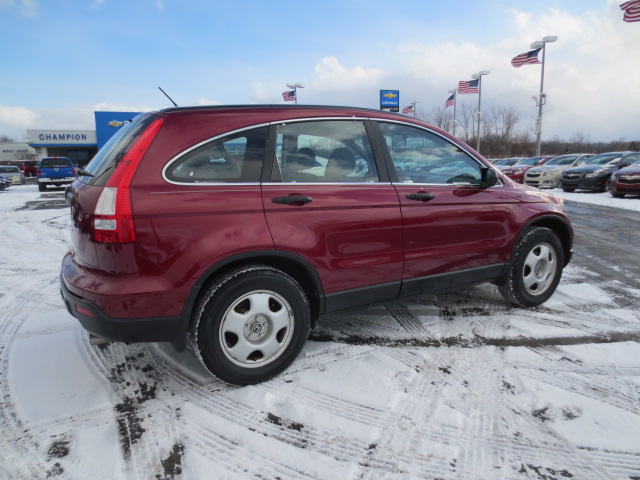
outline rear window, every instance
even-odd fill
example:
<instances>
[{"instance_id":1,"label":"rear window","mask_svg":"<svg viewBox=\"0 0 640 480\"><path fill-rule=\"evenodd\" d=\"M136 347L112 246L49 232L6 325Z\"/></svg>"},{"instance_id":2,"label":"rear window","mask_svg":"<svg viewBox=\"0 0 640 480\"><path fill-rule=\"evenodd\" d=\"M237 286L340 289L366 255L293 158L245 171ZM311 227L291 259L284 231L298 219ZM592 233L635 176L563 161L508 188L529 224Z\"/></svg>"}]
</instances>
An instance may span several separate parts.
<instances>
[{"instance_id":1,"label":"rear window","mask_svg":"<svg viewBox=\"0 0 640 480\"><path fill-rule=\"evenodd\" d=\"M91 173L94 177L86 176L79 177L81 181L95 185L104 186L111 176L119 162L124 156L135 141L157 117L154 115L138 115L130 122L125 123L115 135L102 147L91 161L84 169Z\"/></svg>"},{"instance_id":2,"label":"rear window","mask_svg":"<svg viewBox=\"0 0 640 480\"><path fill-rule=\"evenodd\" d=\"M0 166L0 173L4 174L8 174L13 173L13 174L20 173L20 169L18 167L14 166Z\"/></svg>"},{"instance_id":3,"label":"rear window","mask_svg":"<svg viewBox=\"0 0 640 480\"><path fill-rule=\"evenodd\" d=\"M42 158L40 165L42 168L69 168L73 166L72 162L69 158L63 157L58 157L54 158Z\"/></svg>"},{"instance_id":4,"label":"rear window","mask_svg":"<svg viewBox=\"0 0 640 480\"><path fill-rule=\"evenodd\" d=\"M165 172L166 177L169 181L179 183L201 183L206 184L229 183L259 183L265 153L269 127L260 127L247 130L213 140L186 152L166 167Z\"/></svg>"}]
</instances>

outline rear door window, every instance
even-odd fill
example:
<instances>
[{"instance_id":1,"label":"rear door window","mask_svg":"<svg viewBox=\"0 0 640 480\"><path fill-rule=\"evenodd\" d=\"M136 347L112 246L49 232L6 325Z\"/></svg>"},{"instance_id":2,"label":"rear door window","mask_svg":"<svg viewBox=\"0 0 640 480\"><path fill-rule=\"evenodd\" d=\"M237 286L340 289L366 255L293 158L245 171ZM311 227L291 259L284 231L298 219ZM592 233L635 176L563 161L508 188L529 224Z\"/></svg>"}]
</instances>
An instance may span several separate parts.
<instances>
[{"instance_id":1,"label":"rear door window","mask_svg":"<svg viewBox=\"0 0 640 480\"><path fill-rule=\"evenodd\" d=\"M266 151L266 143L269 131L269 127L261 127L240 132L210 141L190 150L168 165L165 171L165 176L169 181L177 183L202 183L206 184L227 183L255 183L259 182Z\"/></svg>"},{"instance_id":2,"label":"rear door window","mask_svg":"<svg viewBox=\"0 0 640 480\"><path fill-rule=\"evenodd\" d=\"M278 171L274 172L274 180L280 179L284 182L315 183L364 183L377 182L379 179L372 151L363 120L328 120L324 121L296 122L277 125L276 155Z\"/></svg>"}]
</instances>

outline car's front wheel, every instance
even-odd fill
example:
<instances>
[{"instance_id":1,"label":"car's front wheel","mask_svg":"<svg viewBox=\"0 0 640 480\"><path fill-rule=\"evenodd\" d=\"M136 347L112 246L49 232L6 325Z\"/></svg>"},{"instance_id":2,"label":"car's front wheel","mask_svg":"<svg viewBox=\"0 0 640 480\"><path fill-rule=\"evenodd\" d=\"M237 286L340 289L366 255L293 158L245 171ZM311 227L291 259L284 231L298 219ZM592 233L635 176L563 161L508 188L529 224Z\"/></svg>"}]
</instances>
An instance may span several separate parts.
<instances>
[{"instance_id":1,"label":"car's front wheel","mask_svg":"<svg viewBox=\"0 0 640 480\"><path fill-rule=\"evenodd\" d=\"M282 372L294 361L305 343L310 328L310 309L305 293L295 280L279 270L261 265L250 265L233 270L218 278L206 289L197 309L192 334L192 344L204 366L215 375L226 382L239 385L245 385L263 382Z\"/></svg>"},{"instance_id":2,"label":"car's front wheel","mask_svg":"<svg viewBox=\"0 0 640 480\"><path fill-rule=\"evenodd\" d=\"M572 187L562 187L562 189L564 192L568 192L570 193L575 191L576 189Z\"/></svg>"},{"instance_id":3,"label":"car's front wheel","mask_svg":"<svg viewBox=\"0 0 640 480\"><path fill-rule=\"evenodd\" d=\"M560 280L563 268L563 250L559 239L556 234L546 227L533 227L524 233L516 244L507 276L500 287L500 291L507 300L521 307L527 307L539 305L548 300L555 291Z\"/></svg>"}]
</instances>

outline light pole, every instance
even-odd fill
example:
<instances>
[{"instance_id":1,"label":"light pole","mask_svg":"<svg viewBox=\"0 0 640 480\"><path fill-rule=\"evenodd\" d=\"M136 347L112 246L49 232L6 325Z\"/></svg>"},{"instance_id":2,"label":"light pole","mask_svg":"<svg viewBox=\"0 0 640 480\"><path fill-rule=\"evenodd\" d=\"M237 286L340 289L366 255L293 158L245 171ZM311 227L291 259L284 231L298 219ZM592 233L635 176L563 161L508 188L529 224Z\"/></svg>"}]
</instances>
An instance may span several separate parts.
<instances>
[{"instance_id":1,"label":"light pole","mask_svg":"<svg viewBox=\"0 0 640 480\"><path fill-rule=\"evenodd\" d=\"M304 85L300 83L292 83L294 84L289 84L285 85L289 88L293 88L294 89L294 93L295 103L297 106L297 89L300 88L304 88Z\"/></svg>"},{"instance_id":2,"label":"light pole","mask_svg":"<svg viewBox=\"0 0 640 480\"><path fill-rule=\"evenodd\" d=\"M456 118L457 98L457 88L453 89L448 90L448 93L453 94L454 97L453 102L454 111L453 112L453 123L452 121L453 127L453 135L455 138L456 134L456 122L457 124Z\"/></svg>"},{"instance_id":3,"label":"light pole","mask_svg":"<svg viewBox=\"0 0 640 480\"><path fill-rule=\"evenodd\" d=\"M538 107L538 116L536 120L536 156L541 156L541 141L542 119L542 107L546 102L546 95L544 92L544 74L546 51L546 43L551 43L557 41L558 37L556 36L544 36L541 41L533 42L530 46L531 49L535 49L542 48L541 74L540 89L539 95L536 99L536 103Z\"/></svg>"},{"instance_id":4,"label":"light pole","mask_svg":"<svg viewBox=\"0 0 640 480\"><path fill-rule=\"evenodd\" d=\"M480 154L480 135L481 113L481 76L490 74L490 70L483 70L475 74L470 77L475 80L476 78L478 81L478 100L477 123L477 140L476 151Z\"/></svg>"}]
</instances>

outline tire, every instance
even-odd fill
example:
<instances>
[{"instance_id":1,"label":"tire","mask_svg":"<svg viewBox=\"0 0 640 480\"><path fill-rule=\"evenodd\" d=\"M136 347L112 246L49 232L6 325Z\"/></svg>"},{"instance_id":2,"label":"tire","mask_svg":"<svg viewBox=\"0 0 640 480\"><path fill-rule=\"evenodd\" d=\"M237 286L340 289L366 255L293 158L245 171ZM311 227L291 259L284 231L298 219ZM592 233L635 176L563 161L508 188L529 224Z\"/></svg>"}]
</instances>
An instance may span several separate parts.
<instances>
[{"instance_id":1,"label":"tire","mask_svg":"<svg viewBox=\"0 0 640 480\"><path fill-rule=\"evenodd\" d=\"M515 246L507 277L500 286L500 290L505 299L520 307L529 307L539 305L548 300L555 291L561 278L564 262L562 245L557 235L548 228L540 227L533 227L525 232Z\"/></svg>"},{"instance_id":2,"label":"tire","mask_svg":"<svg viewBox=\"0 0 640 480\"><path fill-rule=\"evenodd\" d=\"M562 189L565 193L566 192L570 193L575 191L575 188L567 187L562 187Z\"/></svg>"},{"instance_id":3,"label":"tire","mask_svg":"<svg viewBox=\"0 0 640 480\"><path fill-rule=\"evenodd\" d=\"M39 183L38 186L39 191L42 192L46 191L46 185L42 184L44 183Z\"/></svg>"},{"instance_id":4,"label":"tire","mask_svg":"<svg viewBox=\"0 0 640 480\"><path fill-rule=\"evenodd\" d=\"M207 287L199 302L192 327L191 345L205 367L219 378L231 384L248 385L263 382L284 371L295 359L301 350L309 333L310 321L310 307L305 293L294 279L279 270L261 265L250 265L233 270L220 277Z\"/></svg>"}]
</instances>

